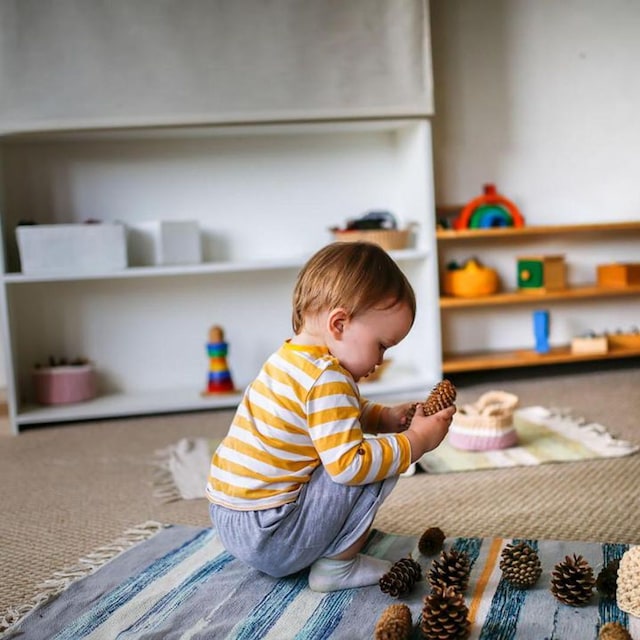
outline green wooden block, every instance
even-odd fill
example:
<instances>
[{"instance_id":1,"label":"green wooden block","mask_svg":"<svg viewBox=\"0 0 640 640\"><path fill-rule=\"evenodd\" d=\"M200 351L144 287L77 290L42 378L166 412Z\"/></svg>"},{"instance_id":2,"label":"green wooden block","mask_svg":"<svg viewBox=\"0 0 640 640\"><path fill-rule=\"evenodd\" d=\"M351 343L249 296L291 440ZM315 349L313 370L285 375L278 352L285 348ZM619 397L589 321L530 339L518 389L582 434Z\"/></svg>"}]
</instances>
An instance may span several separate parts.
<instances>
[{"instance_id":1,"label":"green wooden block","mask_svg":"<svg viewBox=\"0 0 640 640\"><path fill-rule=\"evenodd\" d=\"M518 260L518 287L523 288L538 288L543 286L544 282L544 264L542 261L534 260Z\"/></svg>"}]
</instances>

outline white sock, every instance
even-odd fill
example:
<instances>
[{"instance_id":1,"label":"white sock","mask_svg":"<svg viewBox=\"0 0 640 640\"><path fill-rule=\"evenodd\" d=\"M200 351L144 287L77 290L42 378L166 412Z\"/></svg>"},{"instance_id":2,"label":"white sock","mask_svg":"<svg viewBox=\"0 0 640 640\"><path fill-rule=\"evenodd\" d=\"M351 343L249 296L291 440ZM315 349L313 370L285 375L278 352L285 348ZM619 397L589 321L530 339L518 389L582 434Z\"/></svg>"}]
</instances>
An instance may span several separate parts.
<instances>
[{"instance_id":1,"label":"white sock","mask_svg":"<svg viewBox=\"0 0 640 640\"><path fill-rule=\"evenodd\" d=\"M309 575L309 586L312 591L326 592L372 585L377 584L379 580L392 566L392 562L361 554L357 554L354 558L347 560L339 560L328 558L321 558L312 564Z\"/></svg>"}]
</instances>

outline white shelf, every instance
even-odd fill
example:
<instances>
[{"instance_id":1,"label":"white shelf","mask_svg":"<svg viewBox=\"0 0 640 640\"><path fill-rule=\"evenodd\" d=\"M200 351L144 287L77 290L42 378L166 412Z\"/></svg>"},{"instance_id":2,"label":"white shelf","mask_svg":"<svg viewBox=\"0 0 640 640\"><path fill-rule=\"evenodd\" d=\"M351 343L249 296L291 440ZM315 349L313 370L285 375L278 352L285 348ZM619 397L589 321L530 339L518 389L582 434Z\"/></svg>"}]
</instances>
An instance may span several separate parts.
<instances>
[{"instance_id":1,"label":"white shelf","mask_svg":"<svg viewBox=\"0 0 640 640\"><path fill-rule=\"evenodd\" d=\"M200 390L192 388L172 389L110 394L100 396L90 401L70 405L42 406L30 404L22 407L16 418L17 425L33 425L60 422L68 422L129 416L221 409L235 409L241 400L243 391L213 395L202 395ZM398 396L410 393L419 400L435 381L410 371L395 371L391 369L378 381L369 383L364 382L359 386L363 395L374 399L378 396Z\"/></svg>"},{"instance_id":2,"label":"white shelf","mask_svg":"<svg viewBox=\"0 0 640 640\"><path fill-rule=\"evenodd\" d=\"M416 222L412 248L391 252L415 288L418 306L416 321L409 336L392 351L397 370L377 383L362 383L363 394L374 397L412 394L419 398L440 378L441 372L430 122L425 118L374 118L367 120L196 126L145 127L110 130L38 132L0 136L3 254L6 272L0 276L0 313L6 342L8 402L16 433L24 425L234 407L241 396L201 397L197 387L207 374L206 337L211 324L222 325L229 343L229 366L237 386L254 378L264 360L291 332L291 296L297 272L312 254L333 239L329 229L372 209L392 210L402 228ZM14 230L27 215L39 224L80 223L90 218L133 225L149 220L197 220L201 235L203 262L196 265L133 267L113 272L22 275ZM103 395L93 401L66 407L34 407L30 373L34 365L51 357L87 357L95 365Z\"/></svg>"},{"instance_id":3,"label":"white shelf","mask_svg":"<svg viewBox=\"0 0 640 640\"><path fill-rule=\"evenodd\" d=\"M202 396L198 389L163 389L143 392L117 393L100 396L90 401L71 405L43 406L27 405L21 409L16 418L17 423L21 425L55 422L65 422L103 418L213 409L236 407L241 398L241 393L232 393L213 396Z\"/></svg>"},{"instance_id":4,"label":"white shelf","mask_svg":"<svg viewBox=\"0 0 640 640\"><path fill-rule=\"evenodd\" d=\"M44 275L27 275L20 273L12 273L4 275L4 281L8 284L17 284L43 282L53 282L95 280L111 280L133 278L157 278L173 276L180 276L270 271L301 268L311 255L304 256L269 260L221 262L217 263L212 262L193 265L142 267L130 267L124 270L100 273L89 273L85 274L67 273ZM396 261L413 261L425 259L430 253L425 249L407 249L389 252Z\"/></svg>"}]
</instances>

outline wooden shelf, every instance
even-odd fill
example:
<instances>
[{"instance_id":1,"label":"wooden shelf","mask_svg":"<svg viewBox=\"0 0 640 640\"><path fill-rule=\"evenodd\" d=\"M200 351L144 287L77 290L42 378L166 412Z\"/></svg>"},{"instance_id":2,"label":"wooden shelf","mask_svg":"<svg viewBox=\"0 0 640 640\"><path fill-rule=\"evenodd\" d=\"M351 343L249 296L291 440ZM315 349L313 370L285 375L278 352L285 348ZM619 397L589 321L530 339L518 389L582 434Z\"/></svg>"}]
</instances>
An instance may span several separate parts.
<instances>
[{"instance_id":1,"label":"wooden shelf","mask_svg":"<svg viewBox=\"0 0 640 640\"><path fill-rule=\"evenodd\" d=\"M538 366L584 361L606 360L635 357L640 357L640 348L626 348L610 349L607 353L599 354L572 354L570 346L553 347L549 353L541 354L529 349L505 351L481 352L454 354L445 354L443 361L443 373L447 374L486 370Z\"/></svg>"},{"instance_id":2,"label":"wooden shelf","mask_svg":"<svg viewBox=\"0 0 640 640\"><path fill-rule=\"evenodd\" d=\"M616 297L620 297L640 294L640 285L634 285L616 289L602 287L594 284L570 287L564 290L549 292L527 292L513 291L503 292L491 295L472 298L463 298L448 296L440 296L440 309L457 309L461 308L516 304L537 304L541 301L568 300Z\"/></svg>"},{"instance_id":3,"label":"wooden shelf","mask_svg":"<svg viewBox=\"0 0 640 640\"><path fill-rule=\"evenodd\" d=\"M436 230L436 240L441 241L451 241L485 239L514 238L541 235L550 235L582 233L622 233L630 231L640 231L640 221L559 225L527 226L521 228L507 227L501 227L482 229L466 229L462 230L440 229Z\"/></svg>"}]
</instances>

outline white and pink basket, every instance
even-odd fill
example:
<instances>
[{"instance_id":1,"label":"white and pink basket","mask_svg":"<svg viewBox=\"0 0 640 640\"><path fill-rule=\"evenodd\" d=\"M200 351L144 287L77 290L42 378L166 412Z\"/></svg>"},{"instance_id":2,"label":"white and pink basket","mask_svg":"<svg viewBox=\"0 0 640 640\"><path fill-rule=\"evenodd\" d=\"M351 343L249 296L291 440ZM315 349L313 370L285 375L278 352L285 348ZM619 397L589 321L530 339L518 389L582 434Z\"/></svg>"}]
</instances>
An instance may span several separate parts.
<instances>
[{"instance_id":1,"label":"white and pink basket","mask_svg":"<svg viewBox=\"0 0 640 640\"><path fill-rule=\"evenodd\" d=\"M450 445L459 449L473 451L484 451L507 448L516 445L518 441L518 437L513 420L514 412L519 400L517 396L503 391L491 391L482 395L476 403L459 407L449 431L448 440Z\"/></svg>"}]
</instances>

